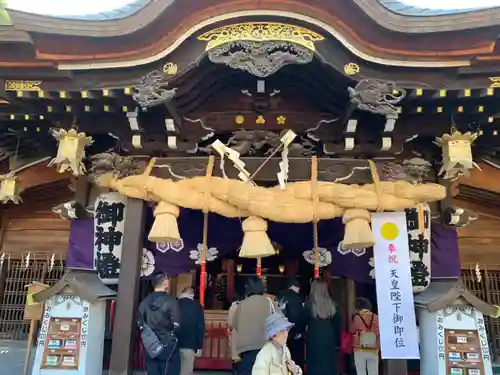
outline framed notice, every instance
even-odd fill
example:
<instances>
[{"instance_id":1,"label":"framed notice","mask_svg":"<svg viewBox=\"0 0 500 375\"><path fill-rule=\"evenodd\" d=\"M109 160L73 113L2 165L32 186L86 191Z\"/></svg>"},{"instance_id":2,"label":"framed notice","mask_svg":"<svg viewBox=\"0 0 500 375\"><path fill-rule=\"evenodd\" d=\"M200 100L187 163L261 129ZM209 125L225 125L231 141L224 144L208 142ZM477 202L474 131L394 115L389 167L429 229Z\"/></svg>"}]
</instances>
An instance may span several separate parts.
<instances>
[{"instance_id":1,"label":"framed notice","mask_svg":"<svg viewBox=\"0 0 500 375\"><path fill-rule=\"evenodd\" d=\"M484 375L484 365L483 363L480 342L477 330L459 330L445 329L446 366L447 374L454 375Z\"/></svg>"},{"instance_id":2,"label":"framed notice","mask_svg":"<svg viewBox=\"0 0 500 375\"><path fill-rule=\"evenodd\" d=\"M41 366L42 369L69 369L76 370L78 369L82 319L80 318L55 318L53 316L50 320L46 337Z\"/></svg>"}]
</instances>

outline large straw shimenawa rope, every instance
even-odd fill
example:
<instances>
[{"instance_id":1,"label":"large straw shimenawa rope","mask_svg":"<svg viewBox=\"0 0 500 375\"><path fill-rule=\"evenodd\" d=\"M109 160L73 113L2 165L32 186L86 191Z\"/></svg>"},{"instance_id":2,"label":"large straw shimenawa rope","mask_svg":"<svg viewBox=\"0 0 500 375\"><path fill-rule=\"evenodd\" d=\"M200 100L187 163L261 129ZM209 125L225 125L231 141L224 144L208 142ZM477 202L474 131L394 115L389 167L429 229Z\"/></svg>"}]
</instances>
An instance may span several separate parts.
<instances>
[{"instance_id":1,"label":"large straw shimenawa rope","mask_svg":"<svg viewBox=\"0 0 500 375\"><path fill-rule=\"evenodd\" d=\"M113 189L126 196L150 201L163 202L178 207L203 210L207 202L205 191L209 190L208 207L209 211L231 218L249 217L248 221L267 229L267 224L263 219L288 223L303 223L329 219L342 216L346 226L346 233L343 243L344 248L356 248L374 244L369 226L370 218L370 211L398 211L413 207L420 203L438 201L446 196L446 189L440 184L412 184L405 181L379 181L374 165L370 162L374 183L361 186L317 181L318 204L313 203L313 181L307 181L288 183L283 190L278 187L266 188L231 179L198 177L176 181L153 177L147 174L126 177L117 181L112 174L103 175L98 181L99 186ZM158 213L175 217L176 211L170 206L162 204L162 209L158 208Z\"/></svg>"}]
</instances>

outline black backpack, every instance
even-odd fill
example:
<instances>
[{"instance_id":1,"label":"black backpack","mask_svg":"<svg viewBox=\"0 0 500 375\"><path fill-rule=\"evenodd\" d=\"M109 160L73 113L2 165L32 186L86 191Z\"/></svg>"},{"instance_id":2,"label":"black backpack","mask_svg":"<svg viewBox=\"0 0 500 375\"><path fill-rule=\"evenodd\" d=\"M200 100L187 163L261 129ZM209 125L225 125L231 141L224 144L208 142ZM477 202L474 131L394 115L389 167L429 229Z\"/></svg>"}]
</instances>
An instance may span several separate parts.
<instances>
[{"instance_id":1,"label":"black backpack","mask_svg":"<svg viewBox=\"0 0 500 375\"><path fill-rule=\"evenodd\" d=\"M139 311L139 316L138 327L140 331L141 335L141 339L144 349L148 356L152 358L156 358L161 357L168 362L178 345L178 340L174 333L175 332L171 332L166 343L161 341L151 327L147 324L146 313L148 305L144 307L146 308L143 311Z\"/></svg>"},{"instance_id":2,"label":"black backpack","mask_svg":"<svg viewBox=\"0 0 500 375\"><path fill-rule=\"evenodd\" d=\"M141 340L145 350L149 357L156 358L161 355L164 349L164 345L155 333L151 328L145 321L145 313L142 313L140 318L138 322L138 326L141 334Z\"/></svg>"}]
</instances>

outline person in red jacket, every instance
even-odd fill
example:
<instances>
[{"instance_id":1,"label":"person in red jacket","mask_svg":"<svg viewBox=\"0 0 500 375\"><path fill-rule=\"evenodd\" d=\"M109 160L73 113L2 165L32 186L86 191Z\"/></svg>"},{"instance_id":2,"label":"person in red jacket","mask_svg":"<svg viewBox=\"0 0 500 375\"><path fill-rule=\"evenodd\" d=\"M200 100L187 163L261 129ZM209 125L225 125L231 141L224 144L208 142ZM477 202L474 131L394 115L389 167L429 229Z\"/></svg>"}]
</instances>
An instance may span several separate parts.
<instances>
[{"instance_id":1,"label":"person in red jacket","mask_svg":"<svg viewBox=\"0 0 500 375\"><path fill-rule=\"evenodd\" d=\"M378 375L379 363L379 320L377 315L371 311L372 306L369 300L363 297L356 298L356 307L357 313L353 316L350 331L352 338L352 344L354 355L354 359L357 375Z\"/></svg>"}]
</instances>

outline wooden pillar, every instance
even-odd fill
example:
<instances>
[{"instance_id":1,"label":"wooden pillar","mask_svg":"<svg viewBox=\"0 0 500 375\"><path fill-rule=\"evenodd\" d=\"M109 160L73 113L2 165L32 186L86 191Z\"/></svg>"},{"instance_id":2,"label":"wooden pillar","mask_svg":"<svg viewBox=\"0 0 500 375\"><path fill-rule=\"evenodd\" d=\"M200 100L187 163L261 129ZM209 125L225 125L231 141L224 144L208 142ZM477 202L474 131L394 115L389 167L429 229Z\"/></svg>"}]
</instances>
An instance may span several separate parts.
<instances>
[{"instance_id":1,"label":"wooden pillar","mask_svg":"<svg viewBox=\"0 0 500 375\"><path fill-rule=\"evenodd\" d=\"M384 375L407 375L408 373L407 364L407 360L403 359L394 359L390 360L384 360L383 363L384 371Z\"/></svg>"},{"instance_id":2,"label":"wooden pillar","mask_svg":"<svg viewBox=\"0 0 500 375\"><path fill-rule=\"evenodd\" d=\"M116 311L119 312L115 316L113 331L109 375L133 375L134 350L137 337L136 314L138 305L141 263L142 258L143 236L146 211L144 202L140 200L128 198L127 201L124 227L121 266L118 285L118 292L116 306Z\"/></svg>"},{"instance_id":3,"label":"wooden pillar","mask_svg":"<svg viewBox=\"0 0 500 375\"><path fill-rule=\"evenodd\" d=\"M235 292L235 263L234 259L227 259L226 262L227 287L226 296L227 300L231 302L232 302Z\"/></svg>"},{"instance_id":4,"label":"wooden pillar","mask_svg":"<svg viewBox=\"0 0 500 375\"><path fill-rule=\"evenodd\" d=\"M289 259L285 261L285 265L286 277L289 279L295 278L298 266L298 264L297 260L292 259L292 260Z\"/></svg>"},{"instance_id":5,"label":"wooden pillar","mask_svg":"<svg viewBox=\"0 0 500 375\"><path fill-rule=\"evenodd\" d=\"M88 176L79 176L76 180L76 181L74 185L75 190L74 194L74 198L73 198L76 203L80 204L84 207L86 207L91 186L91 185L87 177Z\"/></svg>"},{"instance_id":6,"label":"wooden pillar","mask_svg":"<svg viewBox=\"0 0 500 375\"><path fill-rule=\"evenodd\" d=\"M348 324L350 324L350 321L355 313L356 313L356 288L354 280L346 279L345 281L346 303L346 307L347 317Z\"/></svg>"}]
</instances>

